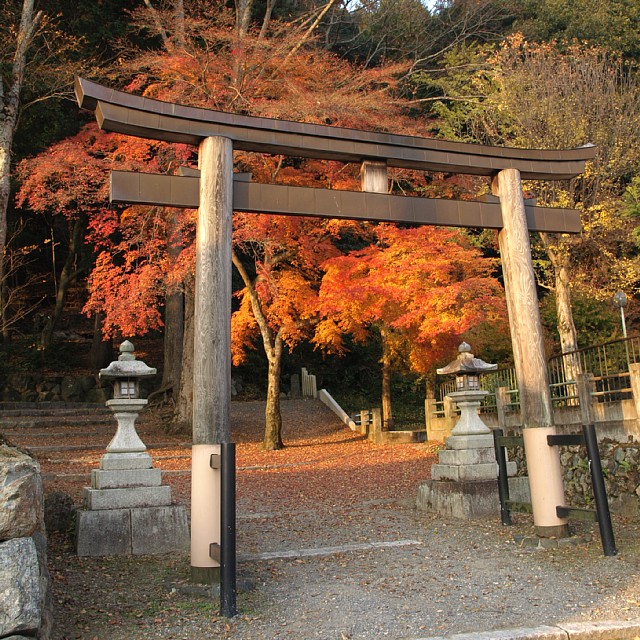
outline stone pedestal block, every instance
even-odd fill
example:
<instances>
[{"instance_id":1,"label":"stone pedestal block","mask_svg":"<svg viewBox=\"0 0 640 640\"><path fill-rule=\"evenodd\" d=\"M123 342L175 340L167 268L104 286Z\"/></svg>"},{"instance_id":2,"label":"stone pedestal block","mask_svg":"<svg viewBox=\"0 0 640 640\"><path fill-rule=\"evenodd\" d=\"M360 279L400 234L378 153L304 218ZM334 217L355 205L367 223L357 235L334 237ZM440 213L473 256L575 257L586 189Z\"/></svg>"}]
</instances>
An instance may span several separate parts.
<instances>
[{"instance_id":1,"label":"stone pedestal block","mask_svg":"<svg viewBox=\"0 0 640 640\"><path fill-rule=\"evenodd\" d=\"M446 439L445 443L446 449L451 449L455 450L462 449L474 449L485 448L493 450L494 449L493 436L490 434L476 435L453 435Z\"/></svg>"},{"instance_id":2,"label":"stone pedestal block","mask_svg":"<svg viewBox=\"0 0 640 640\"><path fill-rule=\"evenodd\" d=\"M439 513L444 516L466 519L493 517L499 515L500 509L497 481L460 482L429 480L419 484L416 505L418 509Z\"/></svg>"},{"instance_id":3,"label":"stone pedestal block","mask_svg":"<svg viewBox=\"0 0 640 640\"><path fill-rule=\"evenodd\" d=\"M78 511L76 526L76 551L78 556L96 556L129 555L131 551L131 536L130 509L113 509L98 511Z\"/></svg>"},{"instance_id":4,"label":"stone pedestal block","mask_svg":"<svg viewBox=\"0 0 640 640\"><path fill-rule=\"evenodd\" d=\"M105 470L99 469L92 470L92 488L97 489L110 489L129 488L147 486L152 487L161 485L162 477L162 473L161 469L152 468L148 469Z\"/></svg>"},{"instance_id":5,"label":"stone pedestal block","mask_svg":"<svg viewBox=\"0 0 640 640\"><path fill-rule=\"evenodd\" d=\"M76 547L78 556L142 555L159 554L180 551L187 551L189 547L189 533L186 509L181 506L172 505L159 507L86 511L78 512Z\"/></svg>"},{"instance_id":6,"label":"stone pedestal block","mask_svg":"<svg viewBox=\"0 0 640 640\"><path fill-rule=\"evenodd\" d=\"M148 453L140 452L135 452L131 453L107 453L102 456L100 462L100 468L104 470L120 470L143 469L152 468L152 458Z\"/></svg>"},{"instance_id":7,"label":"stone pedestal block","mask_svg":"<svg viewBox=\"0 0 640 640\"><path fill-rule=\"evenodd\" d=\"M90 510L98 510L121 509L141 507L166 506L171 505L171 488L167 484L162 486L148 487L143 486L127 488L111 489L96 489L85 487L84 492L84 508Z\"/></svg>"},{"instance_id":8,"label":"stone pedestal block","mask_svg":"<svg viewBox=\"0 0 640 640\"><path fill-rule=\"evenodd\" d=\"M457 482L476 481L496 481L497 477L497 463L495 462L484 463L451 465L443 464L436 464L432 466L432 480L448 480Z\"/></svg>"},{"instance_id":9,"label":"stone pedestal block","mask_svg":"<svg viewBox=\"0 0 640 640\"><path fill-rule=\"evenodd\" d=\"M133 555L160 554L179 551L188 552L190 544L189 531L186 508L174 505L172 506L131 510L132 550Z\"/></svg>"},{"instance_id":10,"label":"stone pedestal block","mask_svg":"<svg viewBox=\"0 0 640 640\"><path fill-rule=\"evenodd\" d=\"M496 463L494 450L487 448L478 448L476 449L447 449L439 451L439 465L472 465L492 463Z\"/></svg>"}]
</instances>

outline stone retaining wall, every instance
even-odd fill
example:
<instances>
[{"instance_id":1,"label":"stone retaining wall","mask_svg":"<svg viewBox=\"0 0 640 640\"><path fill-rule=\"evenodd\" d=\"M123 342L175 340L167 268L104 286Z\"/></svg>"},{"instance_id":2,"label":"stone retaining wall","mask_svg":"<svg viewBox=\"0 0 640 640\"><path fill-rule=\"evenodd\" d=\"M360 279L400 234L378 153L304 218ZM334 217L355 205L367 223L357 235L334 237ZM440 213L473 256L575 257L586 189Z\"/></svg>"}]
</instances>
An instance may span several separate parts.
<instances>
[{"instance_id":1,"label":"stone retaining wall","mask_svg":"<svg viewBox=\"0 0 640 640\"><path fill-rule=\"evenodd\" d=\"M608 440L599 441L599 448L606 490L611 512L626 515L640 515L640 443L620 443ZM560 458L562 466L565 494L568 504L574 507L593 507L594 500L586 448L581 446L560 447ZM510 458L516 461L519 474L526 475L526 464L522 448L509 449Z\"/></svg>"},{"instance_id":2,"label":"stone retaining wall","mask_svg":"<svg viewBox=\"0 0 640 640\"><path fill-rule=\"evenodd\" d=\"M0 379L0 402L73 402L104 403L113 396L112 384L99 379L98 375L50 375L46 376L36 373L15 373ZM145 398L155 387L155 379L150 381L141 381L141 391Z\"/></svg>"},{"instance_id":3,"label":"stone retaining wall","mask_svg":"<svg viewBox=\"0 0 640 640\"><path fill-rule=\"evenodd\" d=\"M39 466L37 462L15 448L0 443L0 638L10 637L14 639L29 638L49 639L53 621L49 574L47 567L47 547L44 522L44 500Z\"/></svg>"}]
</instances>

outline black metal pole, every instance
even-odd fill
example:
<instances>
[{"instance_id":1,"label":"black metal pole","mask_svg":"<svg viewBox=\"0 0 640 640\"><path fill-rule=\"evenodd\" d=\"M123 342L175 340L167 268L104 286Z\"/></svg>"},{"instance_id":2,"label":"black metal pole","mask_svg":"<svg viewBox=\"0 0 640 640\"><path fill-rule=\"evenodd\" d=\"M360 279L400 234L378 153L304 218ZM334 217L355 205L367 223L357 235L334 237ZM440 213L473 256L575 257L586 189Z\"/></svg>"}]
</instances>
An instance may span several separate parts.
<instances>
[{"instance_id":1,"label":"black metal pole","mask_svg":"<svg viewBox=\"0 0 640 640\"><path fill-rule=\"evenodd\" d=\"M602 545L605 556L616 556L617 552L604 482L595 428L593 424L583 425L583 433L588 456L595 502Z\"/></svg>"},{"instance_id":2,"label":"black metal pole","mask_svg":"<svg viewBox=\"0 0 640 640\"><path fill-rule=\"evenodd\" d=\"M507 465L505 453L505 448L499 442L499 438L503 437L504 433L502 429L494 429L493 431L495 454L498 466L498 489L500 504L501 521L503 525L511 525L512 523L509 511L507 505L509 498L509 491Z\"/></svg>"},{"instance_id":3,"label":"black metal pole","mask_svg":"<svg viewBox=\"0 0 640 640\"><path fill-rule=\"evenodd\" d=\"M236 477L235 443L222 443L221 448L221 557L220 582L220 607L221 615L225 617L233 617L237 614L236 599Z\"/></svg>"}]
</instances>

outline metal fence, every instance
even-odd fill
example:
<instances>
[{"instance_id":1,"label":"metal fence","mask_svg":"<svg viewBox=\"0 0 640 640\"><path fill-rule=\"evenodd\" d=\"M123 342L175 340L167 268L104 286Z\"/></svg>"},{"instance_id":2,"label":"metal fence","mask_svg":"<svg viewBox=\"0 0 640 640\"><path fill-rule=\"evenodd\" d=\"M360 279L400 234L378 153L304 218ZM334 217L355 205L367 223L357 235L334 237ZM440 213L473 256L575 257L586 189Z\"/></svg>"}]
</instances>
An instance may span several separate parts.
<instances>
[{"instance_id":1,"label":"metal fence","mask_svg":"<svg viewBox=\"0 0 640 640\"><path fill-rule=\"evenodd\" d=\"M630 364L640 363L640 336L635 336L581 349L550 358L548 368L551 396L555 407L576 406L578 402L576 377L578 373L587 373L592 375L594 388L592 394L594 400L601 402L613 402L632 398L632 394L629 370ZM481 411L487 413L495 413L497 409L496 400L496 388L505 386L508 396L507 407L511 410L519 410L519 395L514 366L481 374L480 379L481 387L489 392L482 405ZM437 384L434 417L444 416L444 397L455 390L455 379L441 379Z\"/></svg>"}]
</instances>

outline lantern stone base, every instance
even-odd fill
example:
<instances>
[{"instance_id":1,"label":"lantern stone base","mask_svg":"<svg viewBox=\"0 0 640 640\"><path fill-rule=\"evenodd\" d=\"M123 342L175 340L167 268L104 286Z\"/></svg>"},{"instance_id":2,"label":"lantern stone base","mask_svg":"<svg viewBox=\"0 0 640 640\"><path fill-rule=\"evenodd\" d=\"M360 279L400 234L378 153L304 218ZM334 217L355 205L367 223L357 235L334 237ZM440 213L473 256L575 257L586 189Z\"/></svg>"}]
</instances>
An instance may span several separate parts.
<instances>
[{"instance_id":1,"label":"lantern stone base","mask_svg":"<svg viewBox=\"0 0 640 640\"><path fill-rule=\"evenodd\" d=\"M84 507L88 510L101 510L161 506L169 506L171 502L171 488L167 485L162 486L119 488L106 489L84 488Z\"/></svg>"},{"instance_id":2,"label":"lantern stone base","mask_svg":"<svg viewBox=\"0 0 640 640\"><path fill-rule=\"evenodd\" d=\"M472 519L499 516L500 507L497 483L495 480L454 482L450 481L430 480L419 484L416 505L418 509L439 513L444 516L463 519Z\"/></svg>"},{"instance_id":3,"label":"lantern stone base","mask_svg":"<svg viewBox=\"0 0 640 640\"><path fill-rule=\"evenodd\" d=\"M161 485L161 469L150 468L148 469L138 469L108 470L96 469L92 470L92 476L91 481L93 489L115 489L140 486L145 487L153 487Z\"/></svg>"},{"instance_id":4,"label":"lantern stone base","mask_svg":"<svg viewBox=\"0 0 640 640\"><path fill-rule=\"evenodd\" d=\"M492 434L488 434L455 435L446 439L446 449L439 452L439 463L432 465L432 479L419 485L418 490L417 505L419 509L437 512L445 516L468 519L499 515L500 507L497 483L497 468ZM516 465L511 461L508 465L508 475L516 475Z\"/></svg>"},{"instance_id":5,"label":"lantern stone base","mask_svg":"<svg viewBox=\"0 0 640 640\"><path fill-rule=\"evenodd\" d=\"M76 540L76 551L79 556L143 555L168 553L178 551L187 551L189 547L189 533L186 508L170 504L169 506L125 509L87 510L79 511L77 515Z\"/></svg>"},{"instance_id":6,"label":"lantern stone base","mask_svg":"<svg viewBox=\"0 0 640 640\"><path fill-rule=\"evenodd\" d=\"M102 456L100 468L92 470L91 487L84 488L84 509L78 512L76 528L76 549L79 556L129 555L156 554L187 550L189 546L189 533L186 508L171 504L171 486L162 484L162 471L152 467L152 458L145 452L109 452Z\"/></svg>"},{"instance_id":7,"label":"lantern stone base","mask_svg":"<svg viewBox=\"0 0 640 640\"><path fill-rule=\"evenodd\" d=\"M458 482L491 480L496 481L496 463L458 465L437 464L432 466L432 480L454 481Z\"/></svg>"},{"instance_id":8,"label":"lantern stone base","mask_svg":"<svg viewBox=\"0 0 640 640\"><path fill-rule=\"evenodd\" d=\"M120 452L118 453L107 453L102 456L100 462L100 469L107 470L152 469L152 458L147 452Z\"/></svg>"}]
</instances>

